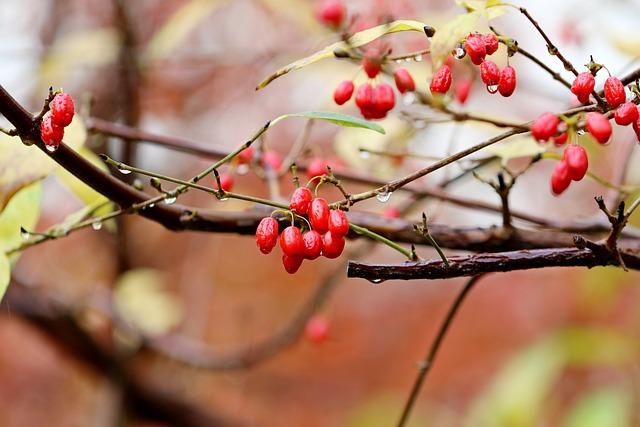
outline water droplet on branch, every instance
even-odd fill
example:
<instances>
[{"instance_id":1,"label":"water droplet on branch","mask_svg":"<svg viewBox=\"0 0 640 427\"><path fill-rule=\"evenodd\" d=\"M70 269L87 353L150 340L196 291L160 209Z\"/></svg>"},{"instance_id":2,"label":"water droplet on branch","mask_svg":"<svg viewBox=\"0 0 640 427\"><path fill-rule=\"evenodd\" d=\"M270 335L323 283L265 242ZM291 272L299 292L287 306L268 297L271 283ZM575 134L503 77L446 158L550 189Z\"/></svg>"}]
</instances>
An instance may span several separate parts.
<instances>
[{"instance_id":1,"label":"water droplet on branch","mask_svg":"<svg viewBox=\"0 0 640 427\"><path fill-rule=\"evenodd\" d=\"M392 192L388 192L385 191L377 193L376 198L379 202L384 203L388 202L392 194Z\"/></svg>"}]
</instances>

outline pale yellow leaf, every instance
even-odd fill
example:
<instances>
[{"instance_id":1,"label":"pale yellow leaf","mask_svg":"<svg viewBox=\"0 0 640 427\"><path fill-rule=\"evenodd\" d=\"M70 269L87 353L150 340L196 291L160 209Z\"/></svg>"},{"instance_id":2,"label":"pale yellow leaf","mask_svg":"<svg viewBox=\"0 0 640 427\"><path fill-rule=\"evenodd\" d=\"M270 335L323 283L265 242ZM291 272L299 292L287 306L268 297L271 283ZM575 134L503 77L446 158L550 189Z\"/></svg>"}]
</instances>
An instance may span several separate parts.
<instances>
[{"instance_id":1,"label":"pale yellow leaf","mask_svg":"<svg viewBox=\"0 0 640 427\"><path fill-rule=\"evenodd\" d=\"M40 211L42 195L42 182L36 182L18 192L7 205L0 215L0 248L4 251L11 249L20 244L22 241L20 230L21 226L27 230L34 230L40 215Z\"/></svg>"},{"instance_id":2,"label":"pale yellow leaf","mask_svg":"<svg viewBox=\"0 0 640 427\"><path fill-rule=\"evenodd\" d=\"M4 295L10 282L10 263L8 257L4 254L0 254L0 302Z\"/></svg>"}]
</instances>

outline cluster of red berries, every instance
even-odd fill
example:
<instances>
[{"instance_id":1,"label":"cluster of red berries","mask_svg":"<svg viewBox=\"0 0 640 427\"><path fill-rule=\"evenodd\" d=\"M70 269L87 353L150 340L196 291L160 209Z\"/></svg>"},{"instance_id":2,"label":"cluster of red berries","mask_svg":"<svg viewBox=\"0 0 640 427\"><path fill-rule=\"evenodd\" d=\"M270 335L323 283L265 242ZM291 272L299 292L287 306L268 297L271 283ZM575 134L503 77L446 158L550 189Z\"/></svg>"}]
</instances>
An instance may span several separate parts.
<instances>
[{"instance_id":1,"label":"cluster of red berries","mask_svg":"<svg viewBox=\"0 0 640 427\"><path fill-rule=\"evenodd\" d=\"M44 116L40 125L41 138L46 147L49 151L55 151L61 143L64 136L64 128L71 123L74 115L74 104L70 95L66 93L57 93L49 104L49 111Z\"/></svg>"},{"instance_id":2,"label":"cluster of red berries","mask_svg":"<svg viewBox=\"0 0 640 427\"><path fill-rule=\"evenodd\" d=\"M295 224L285 228L278 239L279 230L278 223L273 217L262 218L256 230L256 242L261 252L268 255L279 241L283 253L282 260L285 270L292 275L298 270L304 259L313 260L322 255L330 259L336 258L341 255L345 245L345 237L349 231L349 222L344 211L336 209L331 209L325 199L314 196L310 189L306 187L300 187L295 190L290 201L290 208L292 213L307 218L311 228L303 233Z\"/></svg>"}]
</instances>

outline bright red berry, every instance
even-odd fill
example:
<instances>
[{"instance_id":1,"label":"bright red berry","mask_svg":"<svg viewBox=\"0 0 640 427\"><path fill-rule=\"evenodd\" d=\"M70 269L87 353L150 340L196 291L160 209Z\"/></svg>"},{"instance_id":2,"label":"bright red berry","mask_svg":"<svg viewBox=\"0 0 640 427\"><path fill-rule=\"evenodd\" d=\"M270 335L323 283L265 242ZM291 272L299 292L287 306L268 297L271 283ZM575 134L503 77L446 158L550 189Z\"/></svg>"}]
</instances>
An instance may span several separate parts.
<instances>
[{"instance_id":1,"label":"bright red berry","mask_svg":"<svg viewBox=\"0 0 640 427\"><path fill-rule=\"evenodd\" d=\"M563 132L563 133L556 137L553 137L552 139L554 143L554 145L558 147L563 145L567 142L568 138L568 134L567 132Z\"/></svg>"},{"instance_id":2,"label":"bright red berry","mask_svg":"<svg viewBox=\"0 0 640 427\"><path fill-rule=\"evenodd\" d=\"M324 24L335 29L340 27L346 15L346 10L341 0L323 0L320 4L317 10L317 18Z\"/></svg>"},{"instance_id":3,"label":"bright red berry","mask_svg":"<svg viewBox=\"0 0 640 427\"><path fill-rule=\"evenodd\" d=\"M282 158L279 153L270 150L266 151L262 154L262 162L264 166L269 166L273 171L277 171L281 168L282 164Z\"/></svg>"},{"instance_id":4,"label":"bright red berry","mask_svg":"<svg viewBox=\"0 0 640 427\"><path fill-rule=\"evenodd\" d=\"M394 80L397 88L400 93L411 92L415 90L415 83L409 71L404 68L400 68L394 72Z\"/></svg>"},{"instance_id":5,"label":"bright red berry","mask_svg":"<svg viewBox=\"0 0 640 427\"><path fill-rule=\"evenodd\" d=\"M282 262L285 269L289 274L295 274L298 270L302 264L304 258L301 256L292 256L284 254L282 257Z\"/></svg>"},{"instance_id":6,"label":"bright red berry","mask_svg":"<svg viewBox=\"0 0 640 427\"><path fill-rule=\"evenodd\" d=\"M491 55L497 51L499 47L499 41L496 35L492 34L486 34L481 36L482 39L485 45L486 54Z\"/></svg>"},{"instance_id":7,"label":"bright red berry","mask_svg":"<svg viewBox=\"0 0 640 427\"><path fill-rule=\"evenodd\" d=\"M345 236L349 231L349 222L345 212L341 210L337 209L335 210L330 210L328 226L330 232L337 236Z\"/></svg>"},{"instance_id":8,"label":"bright red berry","mask_svg":"<svg viewBox=\"0 0 640 427\"><path fill-rule=\"evenodd\" d=\"M354 91L354 85L353 81L349 80L345 80L338 85L335 90L333 97L336 104L342 105L351 99L352 95Z\"/></svg>"},{"instance_id":9,"label":"bright red berry","mask_svg":"<svg viewBox=\"0 0 640 427\"><path fill-rule=\"evenodd\" d=\"M327 172L327 163L321 158L314 158L307 164L307 176L310 178L323 175Z\"/></svg>"},{"instance_id":10,"label":"bright red berry","mask_svg":"<svg viewBox=\"0 0 640 427\"><path fill-rule=\"evenodd\" d=\"M640 142L640 116L632 123L632 127L636 135L638 142Z\"/></svg>"},{"instance_id":11,"label":"bright red berry","mask_svg":"<svg viewBox=\"0 0 640 427\"><path fill-rule=\"evenodd\" d=\"M626 101L626 95L624 87L621 81L617 77L611 76L605 81L604 88L604 94L608 104L613 108L615 108Z\"/></svg>"},{"instance_id":12,"label":"bright red berry","mask_svg":"<svg viewBox=\"0 0 640 427\"><path fill-rule=\"evenodd\" d=\"M601 144L606 144L610 137L612 132L612 128L610 123L608 119L602 114L597 112L592 112L587 114L586 119L586 128L589 133Z\"/></svg>"},{"instance_id":13,"label":"bright red berry","mask_svg":"<svg viewBox=\"0 0 640 427\"><path fill-rule=\"evenodd\" d=\"M309 260L313 260L317 258L321 255L322 249L322 238L321 234L314 230L310 230L303 233L304 254L304 258Z\"/></svg>"},{"instance_id":14,"label":"bright red berry","mask_svg":"<svg viewBox=\"0 0 640 427\"><path fill-rule=\"evenodd\" d=\"M285 255L294 256L303 256L304 250L302 235L300 229L294 226L289 226L283 230L280 236L279 242L282 250Z\"/></svg>"},{"instance_id":15,"label":"bright red berry","mask_svg":"<svg viewBox=\"0 0 640 427\"><path fill-rule=\"evenodd\" d=\"M232 175L230 174L224 174L220 175L220 186L223 191L231 191L233 187L234 183L234 179Z\"/></svg>"},{"instance_id":16,"label":"bright red berry","mask_svg":"<svg viewBox=\"0 0 640 427\"><path fill-rule=\"evenodd\" d=\"M366 74L370 78L374 78L380 73L381 69L381 63L377 52L365 55L362 61L362 65Z\"/></svg>"},{"instance_id":17,"label":"bright red berry","mask_svg":"<svg viewBox=\"0 0 640 427\"><path fill-rule=\"evenodd\" d=\"M74 114L74 103L72 97L66 93L57 93L49 104L51 113L51 119L53 123L59 126L64 127L68 126L72 121Z\"/></svg>"},{"instance_id":18,"label":"bright red berry","mask_svg":"<svg viewBox=\"0 0 640 427\"><path fill-rule=\"evenodd\" d=\"M450 67L446 65L442 65L434 74L430 85L430 89L432 93L437 93L444 94L448 91L450 87L452 82L452 78L451 71Z\"/></svg>"},{"instance_id":19,"label":"bright red berry","mask_svg":"<svg viewBox=\"0 0 640 427\"><path fill-rule=\"evenodd\" d=\"M373 93L374 104L376 110L381 111L387 112L394 108L395 104L395 94L392 87L386 83L381 83L375 87Z\"/></svg>"},{"instance_id":20,"label":"bright red berry","mask_svg":"<svg viewBox=\"0 0 640 427\"><path fill-rule=\"evenodd\" d=\"M271 217L265 217L260 222L256 231L256 243L262 253L267 254L271 252L277 243L278 239L278 221Z\"/></svg>"},{"instance_id":21,"label":"bright red berry","mask_svg":"<svg viewBox=\"0 0 640 427\"><path fill-rule=\"evenodd\" d=\"M454 88L454 94L456 99L460 104L464 104L468 98L472 85L472 80L466 77L462 77L464 78L457 79Z\"/></svg>"},{"instance_id":22,"label":"bright red berry","mask_svg":"<svg viewBox=\"0 0 640 427\"><path fill-rule=\"evenodd\" d=\"M534 123L531 128L531 132L533 137L538 141L547 141L556 134L558 126L560 122L559 118L553 114L549 113L543 113Z\"/></svg>"},{"instance_id":23,"label":"bright red berry","mask_svg":"<svg viewBox=\"0 0 640 427\"><path fill-rule=\"evenodd\" d=\"M237 157L239 165L240 164L246 164L250 163L253 158L253 146L252 148L251 146L246 148L239 153Z\"/></svg>"},{"instance_id":24,"label":"bright red berry","mask_svg":"<svg viewBox=\"0 0 640 427\"><path fill-rule=\"evenodd\" d=\"M516 72L514 68L510 66L507 66L501 71L498 86L498 90L502 96L507 97L511 96L515 90L516 84Z\"/></svg>"},{"instance_id":25,"label":"bright red berry","mask_svg":"<svg viewBox=\"0 0 640 427\"><path fill-rule=\"evenodd\" d=\"M565 161L560 161L556 166L552 174L551 179L551 188L554 195L558 196L568 188L571 182L571 178L568 166Z\"/></svg>"},{"instance_id":26,"label":"bright red berry","mask_svg":"<svg viewBox=\"0 0 640 427\"><path fill-rule=\"evenodd\" d=\"M494 86L499 84L500 78L500 71L498 66L492 61L486 60L480 64L480 75L481 79L485 85L490 86Z\"/></svg>"},{"instance_id":27,"label":"bright red berry","mask_svg":"<svg viewBox=\"0 0 640 427\"><path fill-rule=\"evenodd\" d=\"M563 162L565 162L568 168L568 172L571 179L575 181L580 181L585 175L588 169L588 158L586 150L582 147L576 144L571 144L564 150L563 157Z\"/></svg>"},{"instance_id":28,"label":"bright red berry","mask_svg":"<svg viewBox=\"0 0 640 427\"><path fill-rule=\"evenodd\" d=\"M384 218L391 219L401 218L401 214L400 210L395 207L391 206L386 208L385 208L382 214Z\"/></svg>"},{"instance_id":29,"label":"bright red berry","mask_svg":"<svg viewBox=\"0 0 640 427\"><path fill-rule=\"evenodd\" d=\"M322 198L316 198L312 200L312 201L308 210L308 217L311 225L313 229L317 231L318 233L323 234L327 232L329 227L329 208L328 204L326 200Z\"/></svg>"},{"instance_id":30,"label":"bright red berry","mask_svg":"<svg viewBox=\"0 0 640 427\"><path fill-rule=\"evenodd\" d=\"M614 115L615 122L619 125L625 126L633 123L637 120L639 115L638 108L633 102L626 102L618 107L615 112Z\"/></svg>"},{"instance_id":31,"label":"bright red berry","mask_svg":"<svg viewBox=\"0 0 640 427\"><path fill-rule=\"evenodd\" d=\"M327 258L332 259L339 257L342 253L345 245L345 237L336 235L331 232L327 232L323 234L323 256Z\"/></svg>"},{"instance_id":32,"label":"bright red berry","mask_svg":"<svg viewBox=\"0 0 640 427\"><path fill-rule=\"evenodd\" d=\"M486 55L486 46L484 41L479 34L469 34L464 44L464 48L466 52L473 64L479 65L483 62Z\"/></svg>"},{"instance_id":33,"label":"bright red berry","mask_svg":"<svg viewBox=\"0 0 640 427\"><path fill-rule=\"evenodd\" d=\"M309 188L305 187L300 187L295 190L292 195L290 202L290 209L294 212L299 215L305 215L313 198L313 194Z\"/></svg>"},{"instance_id":34,"label":"bright red berry","mask_svg":"<svg viewBox=\"0 0 640 427\"><path fill-rule=\"evenodd\" d=\"M323 316L315 315L308 320L305 329L305 335L308 340L314 343L319 344L327 340L329 333L329 323Z\"/></svg>"},{"instance_id":35,"label":"bright red berry","mask_svg":"<svg viewBox=\"0 0 640 427\"><path fill-rule=\"evenodd\" d=\"M355 103L361 110L368 109L372 107L373 103L373 88L370 83L365 83L360 85L356 93Z\"/></svg>"},{"instance_id":36,"label":"bright red berry","mask_svg":"<svg viewBox=\"0 0 640 427\"><path fill-rule=\"evenodd\" d=\"M56 147L60 145L64 136L64 128L53 123L51 114L46 114L43 118L40 126L41 138L46 145L52 147Z\"/></svg>"},{"instance_id":37,"label":"bright red berry","mask_svg":"<svg viewBox=\"0 0 640 427\"><path fill-rule=\"evenodd\" d=\"M581 103L588 103L590 93L592 92L595 86L595 80L593 76L590 72L581 72L575 79L571 87L571 92L575 94Z\"/></svg>"}]
</instances>

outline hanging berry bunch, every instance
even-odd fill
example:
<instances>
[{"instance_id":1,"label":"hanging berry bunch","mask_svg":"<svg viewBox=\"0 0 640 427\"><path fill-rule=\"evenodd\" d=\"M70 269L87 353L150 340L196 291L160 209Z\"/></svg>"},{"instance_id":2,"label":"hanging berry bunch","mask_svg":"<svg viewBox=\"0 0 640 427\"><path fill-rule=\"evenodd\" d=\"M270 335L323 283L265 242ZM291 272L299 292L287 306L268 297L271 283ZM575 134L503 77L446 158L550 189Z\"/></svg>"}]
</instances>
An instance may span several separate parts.
<instances>
[{"instance_id":1,"label":"hanging berry bunch","mask_svg":"<svg viewBox=\"0 0 640 427\"><path fill-rule=\"evenodd\" d=\"M72 97L68 93L60 92L55 95L49 104L49 111L43 117L40 126L41 137L48 151L53 152L58 148L64 136L64 129L72 122L74 114L74 105Z\"/></svg>"}]
</instances>

